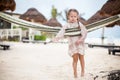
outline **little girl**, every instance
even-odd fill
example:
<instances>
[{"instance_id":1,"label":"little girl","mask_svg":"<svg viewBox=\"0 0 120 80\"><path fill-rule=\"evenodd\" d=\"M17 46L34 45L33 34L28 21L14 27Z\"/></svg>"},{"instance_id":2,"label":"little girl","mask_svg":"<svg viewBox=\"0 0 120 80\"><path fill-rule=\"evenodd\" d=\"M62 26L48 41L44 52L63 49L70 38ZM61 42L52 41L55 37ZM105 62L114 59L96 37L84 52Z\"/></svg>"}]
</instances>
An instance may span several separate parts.
<instances>
[{"instance_id":1,"label":"little girl","mask_svg":"<svg viewBox=\"0 0 120 80\"><path fill-rule=\"evenodd\" d=\"M69 49L68 53L69 51L69 55L73 58L73 63L72 66L73 64L74 77L77 78L77 63L79 59L81 66L81 76L84 76L85 70L84 71L85 66L84 57L85 52L84 49L84 41L86 37L87 33L87 31L84 25L80 22L79 21L79 14L77 10L75 9L70 9L67 14L68 23L64 26L62 28L57 35L52 41L55 42L53 41L57 41L62 38L63 38L65 33L65 29L70 28L72 28L79 27L81 31L81 35L79 36L68 36Z\"/></svg>"}]
</instances>

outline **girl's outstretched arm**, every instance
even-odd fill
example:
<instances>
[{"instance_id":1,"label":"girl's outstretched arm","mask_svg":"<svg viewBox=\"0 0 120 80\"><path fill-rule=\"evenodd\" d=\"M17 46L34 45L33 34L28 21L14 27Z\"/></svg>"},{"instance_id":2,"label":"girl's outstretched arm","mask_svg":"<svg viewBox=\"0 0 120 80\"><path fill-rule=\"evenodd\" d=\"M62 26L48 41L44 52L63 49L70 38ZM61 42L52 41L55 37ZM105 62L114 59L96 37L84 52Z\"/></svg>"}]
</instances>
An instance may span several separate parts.
<instances>
[{"instance_id":1,"label":"girl's outstretched arm","mask_svg":"<svg viewBox=\"0 0 120 80\"><path fill-rule=\"evenodd\" d=\"M59 41L59 40L64 38L64 37L66 26L63 26L59 32L57 33L56 37L52 39L52 43L53 42Z\"/></svg>"}]
</instances>

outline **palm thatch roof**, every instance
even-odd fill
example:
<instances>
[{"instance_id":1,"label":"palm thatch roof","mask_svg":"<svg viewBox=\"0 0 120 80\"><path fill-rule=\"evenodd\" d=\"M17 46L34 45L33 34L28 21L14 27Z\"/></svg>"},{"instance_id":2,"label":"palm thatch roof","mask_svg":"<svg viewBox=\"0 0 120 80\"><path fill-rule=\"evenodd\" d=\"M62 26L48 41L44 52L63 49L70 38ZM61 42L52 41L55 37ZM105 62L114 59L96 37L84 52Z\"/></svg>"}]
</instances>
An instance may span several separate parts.
<instances>
[{"instance_id":1,"label":"palm thatch roof","mask_svg":"<svg viewBox=\"0 0 120 80\"><path fill-rule=\"evenodd\" d=\"M99 11L95 13L92 17L87 20L87 24L91 24L92 23L106 18L110 16L111 15L107 15L107 14L103 16L103 15L100 14L100 11Z\"/></svg>"},{"instance_id":2,"label":"palm thatch roof","mask_svg":"<svg viewBox=\"0 0 120 80\"><path fill-rule=\"evenodd\" d=\"M62 25L58 22L56 18L52 18L43 25L46 25L54 27L62 27Z\"/></svg>"},{"instance_id":3,"label":"palm thatch roof","mask_svg":"<svg viewBox=\"0 0 120 80\"><path fill-rule=\"evenodd\" d=\"M9 10L14 11L16 7L16 4L14 0L0 0L0 11L4 11Z\"/></svg>"},{"instance_id":4,"label":"palm thatch roof","mask_svg":"<svg viewBox=\"0 0 120 80\"><path fill-rule=\"evenodd\" d=\"M120 14L120 0L108 0L103 6L101 9L101 13L100 11L101 15L105 16L103 15L108 14L112 16L113 15L115 15ZM120 20L118 21L117 21L111 24L107 25L107 27L111 27L115 25L120 25Z\"/></svg>"},{"instance_id":5,"label":"palm thatch roof","mask_svg":"<svg viewBox=\"0 0 120 80\"><path fill-rule=\"evenodd\" d=\"M87 24L86 20L82 17L80 17L79 20L82 24L86 25Z\"/></svg>"},{"instance_id":6,"label":"palm thatch roof","mask_svg":"<svg viewBox=\"0 0 120 80\"><path fill-rule=\"evenodd\" d=\"M120 14L120 0L108 0L103 6L101 9L101 13L103 14L107 14L112 15Z\"/></svg>"},{"instance_id":7,"label":"palm thatch roof","mask_svg":"<svg viewBox=\"0 0 120 80\"><path fill-rule=\"evenodd\" d=\"M47 20L44 15L41 14L38 10L34 8L31 8L27 10L24 14L20 16L20 19L22 19L32 22L42 23L42 24L46 22Z\"/></svg>"},{"instance_id":8,"label":"palm thatch roof","mask_svg":"<svg viewBox=\"0 0 120 80\"><path fill-rule=\"evenodd\" d=\"M97 13L95 13L92 17L87 20L87 24L88 24L98 21L102 19L104 19L111 16L115 15L120 14L120 0L108 0ZM106 26L107 27L113 27L115 25L120 25L120 20L118 21L117 21L113 23Z\"/></svg>"}]
</instances>

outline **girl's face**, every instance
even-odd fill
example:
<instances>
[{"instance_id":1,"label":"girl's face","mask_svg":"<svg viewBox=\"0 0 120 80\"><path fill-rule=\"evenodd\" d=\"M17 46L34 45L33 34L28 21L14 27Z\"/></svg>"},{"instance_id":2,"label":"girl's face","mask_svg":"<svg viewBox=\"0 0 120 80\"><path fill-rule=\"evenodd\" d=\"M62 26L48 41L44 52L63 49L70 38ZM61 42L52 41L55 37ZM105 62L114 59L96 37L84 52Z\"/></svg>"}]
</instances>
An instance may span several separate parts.
<instances>
[{"instance_id":1,"label":"girl's face","mask_svg":"<svg viewBox=\"0 0 120 80\"><path fill-rule=\"evenodd\" d=\"M73 11L72 10L68 16L68 22L72 23L77 22L78 18L78 14L75 12Z\"/></svg>"}]
</instances>

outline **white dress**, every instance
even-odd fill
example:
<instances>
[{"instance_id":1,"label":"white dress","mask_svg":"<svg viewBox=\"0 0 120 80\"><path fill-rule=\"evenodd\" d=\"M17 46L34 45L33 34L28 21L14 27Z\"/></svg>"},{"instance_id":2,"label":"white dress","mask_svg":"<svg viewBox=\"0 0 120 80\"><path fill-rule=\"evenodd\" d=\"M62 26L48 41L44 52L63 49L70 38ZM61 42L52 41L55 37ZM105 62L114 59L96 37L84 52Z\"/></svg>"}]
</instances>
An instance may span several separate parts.
<instances>
[{"instance_id":1,"label":"white dress","mask_svg":"<svg viewBox=\"0 0 120 80\"><path fill-rule=\"evenodd\" d=\"M82 55L86 54L85 53L84 41L82 42L78 45L76 45L76 41L80 39L86 40L85 39L87 34L87 31L85 27L82 23L79 23L81 30L81 35L83 36L76 36L68 37L68 45L69 45L68 49L68 53L71 57L72 56L77 53ZM73 28L78 27L78 23L77 22L75 23L68 23L64 26L62 28L59 32L56 37L58 40L63 38L65 33L65 29L69 28Z\"/></svg>"}]
</instances>

